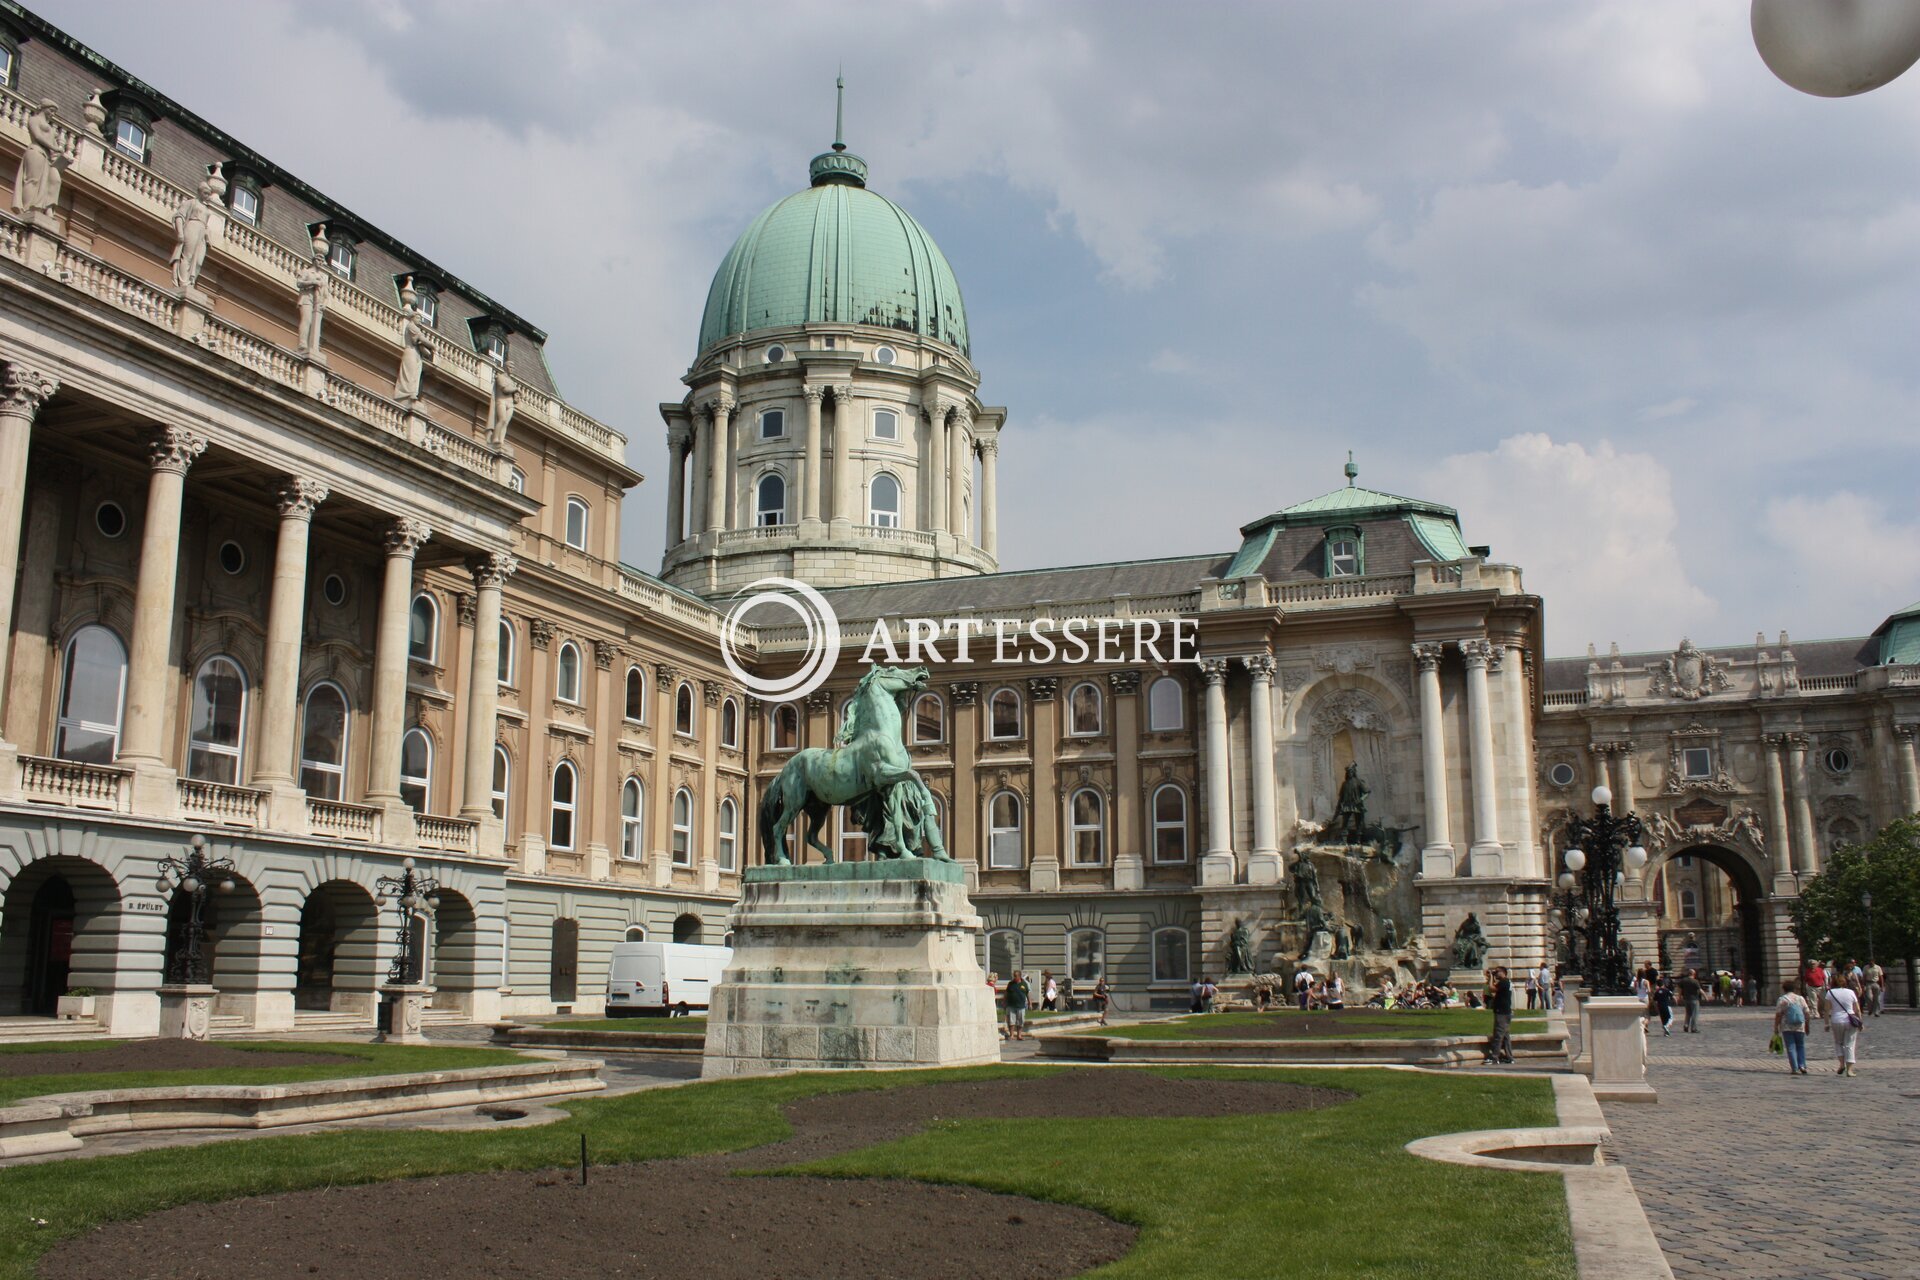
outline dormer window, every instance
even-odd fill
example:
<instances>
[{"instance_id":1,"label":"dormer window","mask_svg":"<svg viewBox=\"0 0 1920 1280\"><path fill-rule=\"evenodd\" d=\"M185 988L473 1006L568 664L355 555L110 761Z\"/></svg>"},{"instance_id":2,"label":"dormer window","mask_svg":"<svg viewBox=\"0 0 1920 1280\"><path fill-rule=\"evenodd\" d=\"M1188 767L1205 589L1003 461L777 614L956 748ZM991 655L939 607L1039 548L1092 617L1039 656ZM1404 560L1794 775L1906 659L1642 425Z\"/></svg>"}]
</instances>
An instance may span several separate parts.
<instances>
[{"instance_id":1,"label":"dormer window","mask_svg":"<svg viewBox=\"0 0 1920 1280\"><path fill-rule=\"evenodd\" d=\"M415 309L421 316L429 327L436 327L438 302L437 288L431 284L415 280Z\"/></svg>"},{"instance_id":2,"label":"dormer window","mask_svg":"<svg viewBox=\"0 0 1920 1280\"><path fill-rule=\"evenodd\" d=\"M19 56L17 39L11 31L0 29L0 88L12 90L17 88Z\"/></svg>"},{"instance_id":3,"label":"dormer window","mask_svg":"<svg viewBox=\"0 0 1920 1280\"><path fill-rule=\"evenodd\" d=\"M141 163L146 163L150 138L150 123L133 115L129 109L124 109L114 119L112 129L113 144L116 150L129 158Z\"/></svg>"},{"instance_id":4,"label":"dormer window","mask_svg":"<svg viewBox=\"0 0 1920 1280\"><path fill-rule=\"evenodd\" d=\"M228 180L227 201L231 214L238 220L254 226L259 225L262 206L262 183L257 175L230 165L226 174Z\"/></svg>"},{"instance_id":5,"label":"dormer window","mask_svg":"<svg viewBox=\"0 0 1920 1280\"><path fill-rule=\"evenodd\" d=\"M342 237L336 232L328 248L327 266L342 278L351 281L354 277L357 258L357 250L353 242Z\"/></svg>"},{"instance_id":6,"label":"dormer window","mask_svg":"<svg viewBox=\"0 0 1920 1280\"><path fill-rule=\"evenodd\" d=\"M507 352L507 340L504 332L494 329L486 332L481 339L481 354L497 365L504 365Z\"/></svg>"},{"instance_id":7,"label":"dormer window","mask_svg":"<svg viewBox=\"0 0 1920 1280\"><path fill-rule=\"evenodd\" d=\"M1363 545L1360 531L1354 527L1327 529L1325 536L1324 576L1330 578L1362 575L1364 571Z\"/></svg>"}]
</instances>

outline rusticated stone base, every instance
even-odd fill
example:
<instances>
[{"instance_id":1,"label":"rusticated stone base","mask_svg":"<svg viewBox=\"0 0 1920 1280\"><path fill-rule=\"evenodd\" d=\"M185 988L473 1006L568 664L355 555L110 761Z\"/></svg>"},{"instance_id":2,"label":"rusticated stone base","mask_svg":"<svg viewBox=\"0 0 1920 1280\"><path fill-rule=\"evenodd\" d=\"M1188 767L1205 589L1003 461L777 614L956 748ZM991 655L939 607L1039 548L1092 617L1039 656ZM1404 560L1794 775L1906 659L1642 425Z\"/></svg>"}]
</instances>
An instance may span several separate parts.
<instances>
[{"instance_id":1,"label":"rusticated stone base","mask_svg":"<svg viewBox=\"0 0 1920 1280\"><path fill-rule=\"evenodd\" d=\"M1000 1060L993 999L975 955L982 922L971 909L959 863L904 858L896 861L749 868L732 922L733 956L710 1005L703 1074L711 1077L812 1069L886 1069L991 1063Z\"/></svg>"}]
</instances>

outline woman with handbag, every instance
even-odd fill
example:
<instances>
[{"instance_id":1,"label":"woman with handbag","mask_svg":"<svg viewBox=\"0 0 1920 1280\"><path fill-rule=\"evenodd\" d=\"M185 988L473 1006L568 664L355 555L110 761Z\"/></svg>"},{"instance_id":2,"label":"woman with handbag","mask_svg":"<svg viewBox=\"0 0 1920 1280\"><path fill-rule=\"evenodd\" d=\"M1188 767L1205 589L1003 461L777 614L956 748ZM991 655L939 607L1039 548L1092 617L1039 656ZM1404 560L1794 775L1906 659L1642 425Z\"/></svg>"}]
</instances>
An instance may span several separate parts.
<instances>
[{"instance_id":1,"label":"woman with handbag","mask_svg":"<svg viewBox=\"0 0 1920 1280\"><path fill-rule=\"evenodd\" d=\"M1838 1064L1837 1075L1852 1076L1856 1074L1856 1053L1858 1037L1862 1026L1861 1004L1857 991L1842 980L1827 987L1823 1003L1828 1027L1834 1039Z\"/></svg>"}]
</instances>

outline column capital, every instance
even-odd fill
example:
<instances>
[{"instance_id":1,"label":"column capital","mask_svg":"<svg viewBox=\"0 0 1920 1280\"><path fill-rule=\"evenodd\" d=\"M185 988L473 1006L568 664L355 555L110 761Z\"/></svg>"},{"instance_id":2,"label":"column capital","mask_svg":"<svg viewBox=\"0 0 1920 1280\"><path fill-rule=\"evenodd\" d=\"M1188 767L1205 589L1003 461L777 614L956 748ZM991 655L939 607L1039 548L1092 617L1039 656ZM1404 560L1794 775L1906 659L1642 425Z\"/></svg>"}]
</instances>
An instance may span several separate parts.
<instances>
[{"instance_id":1,"label":"column capital","mask_svg":"<svg viewBox=\"0 0 1920 1280\"><path fill-rule=\"evenodd\" d=\"M677 683L679 673L677 668L667 662L659 662L654 665L657 681L664 686L669 686Z\"/></svg>"},{"instance_id":2,"label":"column capital","mask_svg":"<svg viewBox=\"0 0 1920 1280\"><path fill-rule=\"evenodd\" d=\"M60 385L57 378L16 362L6 362L4 376L0 381L0 415L32 418L57 391Z\"/></svg>"},{"instance_id":3,"label":"column capital","mask_svg":"<svg viewBox=\"0 0 1920 1280\"><path fill-rule=\"evenodd\" d=\"M1122 670L1108 673L1108 683L1114 696L1130 696L1137 695L1141 681L1141 673L1133 670Z\"/></svg>"},{"instance_id":4,"label":"column capital","mask_svg":"<svg viewBox=\"0 0 1920 1280\"><path fill-rule=\"evenodd\" d=\"M1216 657L1201 659L1198 664L1208 686L1223 686L1229 670L1228 659Z\"/></svg>"},{"instance_id":5,"label":"column capital","mask_svg":"<svg viewBox=\"0 0 1920 1280\"><path fill-rule=\"evenodd\" d=\"M1027 681L1029 696L1035 702L1046 702L1054 700L1057 692L1058 680L1053 677L1030 677Z\"/></svg>"},{"instance_id":6,"label":"column capital","mask_svg":"<svg viewBox=\"0 0 1920 1280\"><path fill-rule=\"evenodd\" d=\"M1896 724L1892 727L1892 731L1897 738L1907 742L1913 742L1920 733L1920 725L1907 723L1905 724Z\"/></svg>"},{"instance_id":7,"label":"column capital","mask_svg":"<svg viewBox=\"0 0 1920 1280\"><path fill-rule=\"evenodd\" d=\"M283 519L310 520L316 508L330 496L330 490L325 484L315 480L297 477L289 477L277 486L275 493L276 506Z\"/></svg>"},{"instance_id":8,"label":"column capital","mask_svg":"<svg viewBox=\"0 0 1920 1280\"><path fill-rule=\"evenodd\" d=\"M1243 655L1240 660L1250 674L1255 683L1271 683L1276 665L1274 657L1270 654Z\"/></svg>"},{"instance_id":9,"label":"column capital","mask_svg":"<svg viewBox=\"0 0 1920 1280\"><path fill-rule=\"evenodd\" d=\"M716 680L702 680L703 700L708 707L718 707L723 700L727 691L725 684Z\"/></svg>"},{"instance_id":10,"label":"column capital","mask_svg":"<svg viewBox=\"0 0 1920 1280\"><path fill-rule=\"evenodd\" d=\"M827 713L832 709L833 695L830 690L823 688L808 694L805 700L805 706L810 713Z\"/></svg>"},{"instance_id":11,"label":"column capital","mask_svg":"<svg viewBox=\"0 0 1920 1280\"><path fill-rule=\"evenodd\" d=\"M844 384L833 384L830 388L836 407L842 407L849 406L853 398L853 387L851 383Z\"/></svg>"},{"instance_id":12,"label":"column capital","mask_svg":"<svg viewBox=\"0 0 1920 1280\"><path fill-rule=\"evenodd\" d=\"M467 567L477 586L483 589L503 587L506 579L518 570L518 558L507 552L491 551L477 554L469 558Z\"/></svg>"},{"instance_id":13,"label":"column capital","mask_svg":"<svg viewBox=\"0 0 1920 1280\"><path fill-rule=\"evenodd\" d=\"M728 393L721 393L704 400L699 406L699 411L716 420L731 413L735 407L734 397Z\"/></svg>"},{"instance_id":14,"label":"column capital","mask_svg":"<svg viewBox=\"0 0 1920 1280\"><path fill-rule=\"evenodd\" d=\"M609 670L617 657L622 656L623 651L619 645L609 640L597 639L592 642L595 664L598 669Z\"/></svg>"},{"instance_id":15,"label":"column capital","mask_svg":"<svg viewBox=\"0 0 1920 1280\"><path fill-rule=\"evenodd\" d=\"M997 456L998 446L997 435L975 435L975 448L983 459L991 458Z\"/></svg>"},{"instance_id":16,"label":"column capital","mask_svg":"<svg viewBox=\"0 0 1920 1280\"><path fill-rule=\"evenodd\" d=\"M961 681L949 685L948 690L954 706L970 706L976 703L980 684L976 681Z\"/></svg>"},{"instance_id":17,"label":"column capital","mask_svg":"<svg viewBox=\"0 0 1920 1280\"><path fill-rule=\"evenodd\" d=\"M947 417L955 407L952 402L937 399L923 402L920 408L929 425L944 424Z\"/></svg>"},{"instance_id":18,"label":"column capital","mask_svg":"<svg viewBox=\"0 0 1920 1280\"><path fill-rule=\"evenodd\" d=\"M1588 748L1593 754L1603 757L1628 755L1634 750L1634 743L1630 740L1593 741Z\"/></svg>"},{"instance_id":19,"label":"column capital","mask_svg":"<svg viewBox=\"0 0 1920 1280\"><path fill-rule=\"evenodd\" d=\"M808 383L803 388L803 396L809 405L816 406L820 404L827 394L827 388L824 384Z\"/></svg>"},{"instance_id":20,"label":"column capital","mask_svg":"<svg viewBox=\"0 0 1920 1280\"><path fill-rule=\"evenodd\" d=\"M537 650L545 651L549 649L555 632L555 626L551 620L540 618L529 619L529 637L532 647Z\"/></svg>"},{"instance_id":21,"label":"column capital","mask_svg":"<svg viewBox=\"0 0 1920 1280\"><path fill-rule=\"evenodd\" d=\"M1783 733L1766 733L1761 735L1761 741L1768 749L1776 753L1784 749L1787 744L1787 735Z\"/></svg>"},{"instance_id":22,"label":"column capital","mask_svg":"<svg viewBox=\"0 0 1920 1280\"><path fill-rule=\"evenodd\" d=\"M1792 732L1781 735L1782 740L1789 752L1797 754L1806 752L1811 746L1811 739L1806 733Z\"/></svg>"},{"instance_id":23,"label":"column capital","mask_svg":"<svg viewBox=\"0 0 1920 1280\"><path fill-rule=\"evenodd\" d=\"M1457 642L1458 648L1468 668L1486 669L1492 664L1494 648L1484 637L1469 637Z\"/></svg>"},{"instance_id":24,"label":"column capital","mask_svg":"<svg viewBox=\"0 0 1920 1280\"><path fill-rule=\"evenodd\" d=\"M412 558L417 552L432 536L431 528L424 521L411 517L396 517L386 529L383 540L387 556Z\"/></svg>"},{"instance_id":25,"label":"column capital","mask_svg":"<svg viewBox=\"0 0 1920 1280\"><path fill-rule=\"evenodd\" d=\"M148 441L150 466L157 471L167 471L182 475L186 473L200 454L208 447L208 439L183 427L167 426L154 431Z\"/></svg>"},{"instance_id":26,"label":"column capital","mask_svg":"<svg viewBox=\"0 0 1920 1280\"><path fill-rule=\"evenodd\" d=\"M670 450L683 451L691 448L693 431L690 424L676 421L668 426L667 433Z\"/></svg>"},{"instance_id":27,"label":"column capital","mask_svg":"<svg viewBox=\"0 0 1920 1280\"><path fill-rule=\"evenodd\" d=\"M1421 672L1437 671L1444 652L1444 645L1439 642L1417 642L1411 645L1411 652Z\"/></svg>"}]
</instances>

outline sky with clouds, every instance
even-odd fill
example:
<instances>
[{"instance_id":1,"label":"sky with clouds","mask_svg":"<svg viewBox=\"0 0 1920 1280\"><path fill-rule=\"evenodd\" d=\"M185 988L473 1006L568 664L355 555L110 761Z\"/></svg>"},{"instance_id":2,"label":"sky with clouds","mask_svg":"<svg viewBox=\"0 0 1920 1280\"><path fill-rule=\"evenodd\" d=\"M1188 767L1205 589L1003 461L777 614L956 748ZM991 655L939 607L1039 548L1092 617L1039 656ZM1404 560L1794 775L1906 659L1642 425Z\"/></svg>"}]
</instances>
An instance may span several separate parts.
<instances>
[{"instance_id":1,"label":"sky with clouds","mask_svg":"<svg viewBox=\"0 0 1920 1280\"><path fill-rule=\"evenodd\" d=\"M871 163L871 185L910 208L950 257L965 293L984 399L1011 408L1000 460L1002 557L1013 568L1232 549L1240 523L1337 485L1350 448L1366 485L1456 505L1469 541L1488 544L1545 598L1549 651L1746 642L1760 629L1812 636L1863 634L1920 595L1915 299L1920 299L1920 71L1862 98L1828 101L1794 93L1764 70L1736 0L1378 0L1365 4L797 0L779 5L232 0L39 0L52 21L547 329L549 362L569 400L630 435L633 465L661 477L667 456L656 404L679 399L712 269L755 212L805 183L806 160L831 140L833 74L846 69L848 143ZM654 568L661 552L663 485L647 483L625 503L625 557Z\"/></svg>"}]
</instances>

